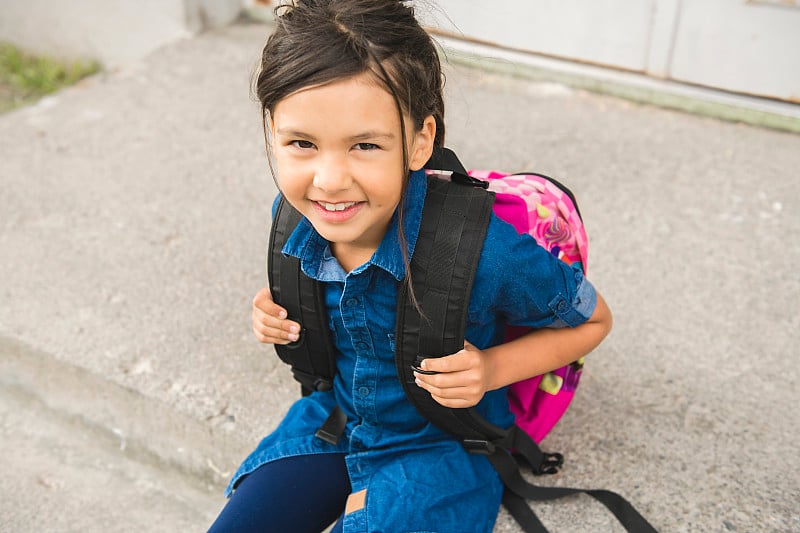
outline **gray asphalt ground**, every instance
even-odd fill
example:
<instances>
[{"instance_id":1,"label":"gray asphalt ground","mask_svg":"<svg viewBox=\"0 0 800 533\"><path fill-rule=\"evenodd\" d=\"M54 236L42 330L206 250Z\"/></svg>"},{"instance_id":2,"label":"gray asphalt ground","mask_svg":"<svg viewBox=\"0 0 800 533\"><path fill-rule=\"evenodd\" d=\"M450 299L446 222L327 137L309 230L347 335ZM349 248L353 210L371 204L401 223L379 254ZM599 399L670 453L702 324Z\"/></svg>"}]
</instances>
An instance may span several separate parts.
<instances>
[{"instance_id":1,"label":"gray asphalt ground","mask_svg":"<svg viewBox=\"0 0 800 533\"><path fill-rule=\"evenodd\" d=\"M297 394L297 387L270 348L258 344L250 333L250 300L265 282L264 257L274 185L265 162L258 107L249 97L249 81L269 26L240 24L171 45L124 69L95 77L29 107L0 116L0 473L0 530L10 532L204 531L224 504L222 488L244 455L276 424ZM628 498L661 531L724 532L800 532L800 474L797 346L800 339L800 136L689 115L543 83L450 65L448 76L448 142L470 167L537 171L558 177L577 192L590 236L589 275L615 312L615 331L589 359L577 400L543 447L565 453L566 468L541 483L617 490ZM584 496L534 507L553 532L619 531L605 509ZM495 531L519 531L504 512Z\"/></svg>"}]
</instances>

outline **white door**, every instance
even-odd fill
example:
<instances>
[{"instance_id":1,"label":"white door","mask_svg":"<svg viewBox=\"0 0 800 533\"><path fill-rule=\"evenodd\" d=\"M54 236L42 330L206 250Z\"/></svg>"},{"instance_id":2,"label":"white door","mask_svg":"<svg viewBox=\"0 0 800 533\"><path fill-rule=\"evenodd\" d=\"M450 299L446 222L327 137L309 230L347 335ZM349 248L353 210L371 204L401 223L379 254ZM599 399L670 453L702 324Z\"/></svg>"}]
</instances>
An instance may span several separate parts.
<instances>
[{"instance_id":1,"label":"white door","mask_svg":"<svg viewBox=\"0 0 800 533\"><path fill-rule=\"evenodd\" d=\"M424 15L425 21L444 32L501 46L626 70L737 92L766 96L800 103L800 0L583 0L435 0L438 8Z\"/></svg>"},{"instance_id":2,"label":"white door","mask_svg":"<svg viewBox=\"0 0 800 533\"><path fill-rule=\"evenodd\" d=\"M800 7L796 1L768 0L688 0L683 2L676 30L669 76L677 80L739 92L777 98L800 103Z\"/></svg>"}]
</instances>

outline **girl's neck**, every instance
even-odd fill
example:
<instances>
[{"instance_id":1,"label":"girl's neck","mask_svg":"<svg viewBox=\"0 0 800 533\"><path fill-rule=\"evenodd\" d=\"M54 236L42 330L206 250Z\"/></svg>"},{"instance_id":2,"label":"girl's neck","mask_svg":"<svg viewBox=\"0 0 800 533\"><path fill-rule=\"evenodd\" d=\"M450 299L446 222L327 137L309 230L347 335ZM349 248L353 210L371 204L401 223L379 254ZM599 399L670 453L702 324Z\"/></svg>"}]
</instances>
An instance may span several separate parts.
<instances>
[{"instance_id":1,"label":"girl's neck","mask_svg":"<svg viewBox=\"0 0 800 533\"><path fill-rule=\"evenodd\" d=\"M349 273L370 260L378 247L362 247L348 243L330 243L331 253L337 260L344 270Z\"/></svg>"}]
</instances>

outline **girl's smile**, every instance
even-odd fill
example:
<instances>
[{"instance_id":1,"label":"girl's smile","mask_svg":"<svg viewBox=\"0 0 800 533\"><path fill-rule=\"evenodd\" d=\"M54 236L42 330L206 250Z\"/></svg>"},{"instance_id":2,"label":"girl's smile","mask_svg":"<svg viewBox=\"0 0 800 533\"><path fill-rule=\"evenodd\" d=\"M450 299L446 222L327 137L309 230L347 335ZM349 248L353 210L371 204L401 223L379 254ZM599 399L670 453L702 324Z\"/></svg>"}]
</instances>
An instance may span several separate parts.
<instances>
[{"instance_id":1,"label":"girl's smile","mask_svg":"<svg viewBox=\"0 0 800 533\"><path fill-rule=\"evenodd\" d=\"M319 211L318 215L326 221L333 224L345 222L353 217L358 213L364 202L350 202L332 203L321 201L314 201L314 207Z\"/></svg>"},{"instance_id":2,"label":"girl's smile","mask_svg":"<svg viewBox=\"0 0 800 533\"><path fill-rule=\"evenodd\" d=\"M319 86L314 86L292 93L277 104L270 118L273 150L281 192L289 202L305 216L322 236L331 243L331 251L345 269L350 270L368 261L381 242L400 201L404 183L407 177L403 159L403 142L407 142L409 170L420 169L431 155L435 133L435 120L428 116L419 131L413 131L411 118L405 115L406 135L401 135L400 116L393 97L369 72L359 75Z\"/></svg>"}]
</instances>

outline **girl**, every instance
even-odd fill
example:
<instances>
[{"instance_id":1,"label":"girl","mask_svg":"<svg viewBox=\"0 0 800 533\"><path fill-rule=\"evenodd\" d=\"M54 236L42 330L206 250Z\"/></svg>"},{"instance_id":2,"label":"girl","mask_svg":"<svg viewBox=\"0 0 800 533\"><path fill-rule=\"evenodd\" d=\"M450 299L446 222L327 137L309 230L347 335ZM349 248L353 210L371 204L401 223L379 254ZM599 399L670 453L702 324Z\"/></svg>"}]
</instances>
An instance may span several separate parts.
<instances>
[{"instance_id":1,"label":"girl","mask_svg":"<svg viewBox=\"0 0 800 533\"><path fill-rule=\"evenodd\" d=\"M444 138L442 75L434 43L414 18L413 9L400 0L299 0L277 9L277 28L265 46L256 86L281 195L305 217L289 238L282 252L299 258L303 273L324 283L331 334L337 349L337 370L333 390L314 393L297 401L280 424L239 467L225 493L232 496L210 531L317 532L336 521L333 531L362 532L436 531L442 533L491 532L502 497L502 483L485 457L467 452L460 443L425 420L406 399L396 373L393 353L397 290L406 277L418 232L427 185L423 167ZM417 374L417 384L448 408L476 406L488 420L505 428L513 423L504 388L511 383L561 367L591 351L608 333L612 320L607 305L587 280L495 216L489 225L469 303L465 349L444 358L424 360L422 368L438 374ZM253 300L253 328L260 342L282 344L298 340L302 325L290 320L265 287ZM337 445L322 441L314 435L337 404L347 416L347 427ZM529 325L537 330L513 342L501 344L504 324Z\"/></svg>"}]
</instances>

